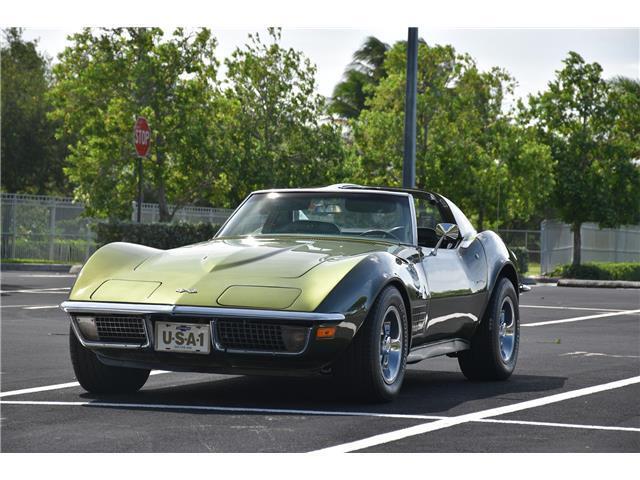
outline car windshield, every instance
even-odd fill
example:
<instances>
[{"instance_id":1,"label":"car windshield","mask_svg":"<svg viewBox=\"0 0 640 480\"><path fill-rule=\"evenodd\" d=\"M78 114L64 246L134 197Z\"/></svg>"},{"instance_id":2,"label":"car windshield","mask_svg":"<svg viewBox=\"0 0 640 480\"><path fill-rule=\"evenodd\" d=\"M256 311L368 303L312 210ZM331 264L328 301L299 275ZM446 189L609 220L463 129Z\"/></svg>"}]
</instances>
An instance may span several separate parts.
<instances>
[{"instance_id":1,"label":"car windshield","mask_svg":"<svg viewBox=\"0 0 640 480\"><path fill-rule=\"evenodd\" d=\"M382 239L393 242L412 244L413 233L411 220L410 199L407 195L345 192L333 193L307 192L272 192L254 194L238 209L218 236L257 236L290 235L331 236L345 236Z\"/></svg>"}]
</instances>

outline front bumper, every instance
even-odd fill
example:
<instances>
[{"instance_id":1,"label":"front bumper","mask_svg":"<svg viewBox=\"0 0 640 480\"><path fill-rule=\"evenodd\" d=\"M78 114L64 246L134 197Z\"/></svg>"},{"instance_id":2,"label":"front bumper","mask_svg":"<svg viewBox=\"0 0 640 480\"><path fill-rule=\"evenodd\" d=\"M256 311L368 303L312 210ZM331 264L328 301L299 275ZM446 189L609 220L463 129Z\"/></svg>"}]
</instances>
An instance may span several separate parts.
<instances>
[{"instance_id":1,"label":"front bumper","mask_svg":"<svg viewBox=\"0 0 640 480\"><path fill-rule=\"evenodd\" d=\"M111 365L180 371L226 373L305 374L317 372L333 362L348 345L356 331L356 326L347 320L344 315L336 313L301 312L171 305L114 303L106 302L66 301L60 307L71 316L71 325L79 341L86 347L94 351L103 362ZM216 336L216 322L257 322L274 325L304 327L307 335L303 348L296 352L233 348L227 348ZM155 324L159 321L209 323L211 335L211 350L209 354L197 354L155 351ZM76 321L76 316L87 315L134 315L142 319L141 340L137 342L91 341L83 336ZM335 336L330 339L316 339L317 328L336 326Z\"/></svg>"}]
</instances>

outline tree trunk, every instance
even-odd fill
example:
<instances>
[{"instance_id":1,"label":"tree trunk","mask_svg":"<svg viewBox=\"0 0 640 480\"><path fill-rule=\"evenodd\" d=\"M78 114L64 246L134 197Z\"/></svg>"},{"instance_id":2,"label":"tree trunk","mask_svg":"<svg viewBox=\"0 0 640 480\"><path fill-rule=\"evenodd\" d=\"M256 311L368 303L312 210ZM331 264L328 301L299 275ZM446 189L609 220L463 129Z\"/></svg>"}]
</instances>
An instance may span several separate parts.
<instances>
[{"instance_id":1,"label":"tree trunk","mask_svg":"<svg viewBox=\"0 0 640 480\"><path fill-rule=\"evenodd\" d=\"M577 266L581 264L581 223L574 223L572 227L573 235L573 260L572 265Z\"/></svg>"},{"instance_id":2,"label":"tree trunk","mask_svg":"<svg viewBox=\"0 0 640 480\"><path fill-rule=\"evenodd\" d=\"M161 135L157 135L156 140L156 145L157 163L158 167L156 177L156 182L158 199L159 209L159 222L170 222L173 216L169 211L164 182L164 159L163 138Z\"/></svg>"}]
</instances>

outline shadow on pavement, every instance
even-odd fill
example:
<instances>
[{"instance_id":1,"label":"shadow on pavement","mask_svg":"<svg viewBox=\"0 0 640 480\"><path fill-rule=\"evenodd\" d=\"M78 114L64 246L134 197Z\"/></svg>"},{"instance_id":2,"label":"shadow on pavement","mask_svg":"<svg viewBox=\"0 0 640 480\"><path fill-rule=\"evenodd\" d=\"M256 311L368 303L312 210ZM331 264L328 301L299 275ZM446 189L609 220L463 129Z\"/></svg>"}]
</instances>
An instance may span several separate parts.
<instances>
[{"instance_id":1,"label":"shadow on pavement","mask_svg":"<svg viewBox=\"0 0 640 480\"><path fill-rule=\"evenodd\" d=\"M502 382L469 382L459 373L408 370L400 395L394 402L386 404L363 403L346 395L328 378L236 377L159 388L147 387L135 394L117 395L100 395L82 394L82 398L103 402L175 405L205 405L226 407L336 411L359 411L389 413L433 415L451 415L448 410L461 406L459 413L498 406L537 397L536 392L544 393L560 389L565 385L566 377L558 377L527 375L514 375L510 380ZM500 402L491 402L478 406L478 400L499 398ZM194 411L194 413L216 415L215 411ZM470 403L469 408L465 409L465 403Z\"/></svg>"}]
</instances>

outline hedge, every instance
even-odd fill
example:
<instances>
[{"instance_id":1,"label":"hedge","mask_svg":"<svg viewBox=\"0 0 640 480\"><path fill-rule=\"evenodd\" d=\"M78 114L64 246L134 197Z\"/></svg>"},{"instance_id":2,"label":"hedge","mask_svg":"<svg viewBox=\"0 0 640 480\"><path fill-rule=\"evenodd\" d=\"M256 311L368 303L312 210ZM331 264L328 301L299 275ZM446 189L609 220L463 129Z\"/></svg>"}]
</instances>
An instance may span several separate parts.
<instances>
[{"instance_id":1,"label":"hedge","mask_svg":"<svg viewBox=\"0 0 640 480\"><path fill-rule=\"evenodd\" d=\"M551 276L576 279L611 280L636 281L640 281L640 262L607 263L603 262L595 262L591 263L586 263L575 267L569 264L557 267L551 274Z\"/></svg>"},{"instance_id":2,"label":"hedge","mask_svg":"<svg viewBox=\"0 0 640 480\"><path fill-rule=\"evenodd\" d=\"M103 222L96 225L97 242L99 246L114 242L127 242L140 244L161 249L169 249L209 240L216 234L221 225L206 223L165 223L141 224L130 222Z\"/></svg>"},{"instance_id":3,"label":"hedge","mask_svg":"<svg viewBox=\"0 0 640 480\"><path fill-rule=\"evenodd\" d=\"M529 266L529 250L525 247L510 247L510 250L516 255L517 261L517 266L519 270L520 274L524 275L528 272Z\"/></svg>"}]
</instances>

